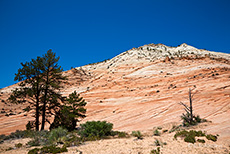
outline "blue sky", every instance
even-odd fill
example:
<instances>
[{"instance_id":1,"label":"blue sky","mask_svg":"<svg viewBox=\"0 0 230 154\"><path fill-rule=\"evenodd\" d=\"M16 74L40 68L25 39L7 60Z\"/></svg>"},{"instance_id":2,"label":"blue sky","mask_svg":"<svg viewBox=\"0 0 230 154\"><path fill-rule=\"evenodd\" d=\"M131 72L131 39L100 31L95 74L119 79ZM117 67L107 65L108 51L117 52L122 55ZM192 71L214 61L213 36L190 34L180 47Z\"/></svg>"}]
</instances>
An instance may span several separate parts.
<instances>
[{"instance_id":1,"label":"blue sky","mask_svg":"<svg viewBox=\"0 0 230 154\"><path fill-rule=\"evenodd\" d=\"M102 0L64 0L0 0L0 50L1 54L0 59L0 88L15 84L14 75L21 66L20 63L28 61L44 54L47 50L52 49L60 58L59 64L66 70L75 67L112 58L120 53L135 47L151 43L162 43L169 46L175 46L184 43L200 48L215 51L229 53L230 51L229 45L230 41L230 0L190 0L186 1L182 0Z\"/></svg>"}]
</instances>

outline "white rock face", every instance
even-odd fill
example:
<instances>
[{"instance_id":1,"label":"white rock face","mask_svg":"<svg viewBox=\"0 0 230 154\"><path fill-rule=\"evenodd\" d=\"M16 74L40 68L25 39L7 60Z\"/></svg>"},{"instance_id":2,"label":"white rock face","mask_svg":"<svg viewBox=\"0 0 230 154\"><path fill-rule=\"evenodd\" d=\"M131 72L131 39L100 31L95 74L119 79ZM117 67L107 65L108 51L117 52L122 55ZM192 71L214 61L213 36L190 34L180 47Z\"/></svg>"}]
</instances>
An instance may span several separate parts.
<instances>
[{"instance_id":1,"label":"white rock face","mask_svg":"<svg viewBox=\"0 0 230 154\"><path fill-rule=\"evenodd\" d=\"M184 43L177 47L169 47L165 45L161 44L152 44L146 45L126 51L109 60L105 62L98 63L93 65L88 65L84 66L84 69L88 70L99 69L110 69L116 66L127 64L134 64L148 62L153 62L153 61L165 59L167 57L171 58L191 56L196 57L203 57L208 56L211 58L219 58L230 59L230 55L229 54L214 52L209 51L201 49L198 49Z\"/></svg>"}]
</instances>

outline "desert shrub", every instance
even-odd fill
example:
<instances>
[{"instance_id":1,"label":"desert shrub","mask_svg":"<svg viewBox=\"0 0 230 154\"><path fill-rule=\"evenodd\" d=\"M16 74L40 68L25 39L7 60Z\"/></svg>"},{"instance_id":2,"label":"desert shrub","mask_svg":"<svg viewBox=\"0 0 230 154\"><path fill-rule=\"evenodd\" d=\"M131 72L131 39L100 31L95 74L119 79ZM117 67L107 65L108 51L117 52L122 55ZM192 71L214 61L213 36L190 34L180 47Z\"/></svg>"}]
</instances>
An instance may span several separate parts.
<instances>
[{"instance_id":1,"label":"desert shrub","mask_svg":"<svg viewBox=\"0 0 230 154\"><path fill-rule=\"evenodd\" d=\"M183 126L187 127L195 125L199 124L197 123L207 122L207 120L205 119L201 119L199 115L195 116L194 114L193 119L191 122L187 120L189 119L188 116L189 118L189 114L185 114L187 115L182 115L181 118L183 122L182 121Z\"/></svg>"},{"instance_id":2,"label":"desert shrub","mask_svg":"<svg viewBox=\"0 0 230 154\"><path fill-rule=\"evenodd\" d=\"M153 149L150 153L151 154L160 154L160 147L157 147L157 149Z\"/></svg>"},{"instance_id":3,"label":"desert shrub","mask_svg":"<svg viewBox=\"0 0 230 154\"><path fill-rule=\"evenodd\" d=\"M9 147L9 148L5 150L8 151L15 149L12 147Z\"/></svg>"},{"instance_id":4,"label":"desert shrub","mask_svg":"<svg viewBox=\"0 0 230 154\"><path fill-rule=\"evenodd\" d=\"M166 130L161 131L164 133L168 132L167 128Z\"/></svg>"},{"instance_id":5,"label":"desert shrub","mask_svg":"<svg viewBox=\"0 0 230 154\"><path fill-rule=\"evenodd\" d=\"M174 136L175 140L178 136L184 137L184 140L185 142L194 143L196 142L195 137L202 137L206 136L205 133L201 132L203 131L199 131L189 130L191 131L181 130L183 131L178 131ZM202 141L201 142L202 144Z\"/></svg>"},{"instance_id":6,"label":"desert shrub","mask_svg":"<svg viewBox=\"0 0 230 154\"><path fill-rule=\"evenodd\" d=\"M205 135L205 133L201 131L195 131L191 130L195 133L195 136L200 137L206 136Z\"/></svg>"},{"instance_id":7,"label":"desert shrub","mask_svg":"<svg viewBox=\"0 0 230 154\"><path fill-rule=\"evenodd\" d=\"M155 146L161 146L161 144L159 140L157 138L154 142Z\"/></svg>"},{"instance_id":8,"label":"desert shrub","mask_svg":"<svg viewBox=\"0 0 230 154\"><path fill-rule=\"evenodd\" d=\"M63 127L58 127L58 128L51 130L51 132L49 134L48 139L48 143L53 144L51 143L56 143L61 142L59 143L64 143L65 139L66 141L66 136L68 132L67 129L61 128Z\"/></svg>"},{"instance_id":9,"label":"desert shrub","mask_svg":"<svg viewBox=\"0 0 230 154\"><path fill-rule=\"evenodd\" d=\"M0 136L0 144L3 143L6 138L7 137L3 134L1 135Z\"/></svg>"},{"instance_id":10,"label":"desert shrub","mask_svg":"<svg viewBox=\"0 0 230 154\"><path fill-rule=\"evenodd\" d=\"M199 115L195 116L194 117L196 123L201 123L202 121L202 120Z\"/></svg>"},{"instance_id":11,"label":"desert shrub","mask_svg":"<svg viewBox=\"0 0 230 154\"><path fill-rule=\"evenodd\" d=\"M158 129L155 129L153 133L154 136L160 136L160 131L159 133Z\"/></svg>"},{"instance_id":12,"label":"desert shrub","mask_svg":"<svg viewBox=\"0 0 230 154\"><path fill-rule=\"evenodd\" d=\"M140 131L132 131L132 134L131 135L135 137L137 137L137 139L143 139L143 136Z\"/></svg>"},{"instance_id":13,"label":"desert shrub","mask_svg":"<svg viewBox=\"0 0 230 154\"><path fill-rule=\"evenodd\" d=\"M61 147L63 148L57 147L55 145L51 145L49 146L45 146L40 149L38 148L31 149L28 153L29 154L37 154L42 153L40 154L46 153L50 153L55 154L64 152L68 152L67 148L66 147L66 146Z\"/></svg>"},{"instance_id":14,"label":"desert shrub","mask_svg":"<svg viewBox=\"0 0 230 154\"><path fill-rule=\"evenodd\" d=\"M102 138L106 136L110 136L112 133L113 124L112 123L108 123L105 121L88 121L85 123L80 125L81 127L81 128L78 132L78 133L81 137L82 138L86 139L95 140Z\"/></svg>"},{"instance_id":15,"label":"desert shrub","mask_svg":"<svg viewBox=\"0 0 230 154\"><path fill-rule=\"evenodd\" d=\"M188 134L184 139L185 142L194 143L196 142L195 138L196 137L190 134Z\"/></svg>"},{"instance_id":16,"label":"desert shrub","mask_svg":"<svg viewBox=\"0 0 230 154\"><path fill-rule=\"evenodd\" d=\"M40 142L42 142L40 138L39 137L35 137L35 138L27 143L27 145L32 146L39 146L43 144Z\"/></svg>"},{"instance_id":17,"label":"desert shrub","mask_svg":"<svg viewBox=\"0 0 230 154\"><path fill-rule=\"evenodd\" d=\"M157 139L155 139L154 144L156 146L160 146L167 145L167 143L165 142L160 141Z\"/></svg>"},{"instance_id":18,"label":"desert shrub","mask_svg":"<svg viewBox=\"0 0 230 154\"><path fill-rule=\"evenodd\" d=\"M12 112L10 113L8 114L10 115L16 115L16 114Z\"/></svg>"},{"instance_id":19,"label":"desert shrub","mask_svg":"<svg viewBox=\"0 0 230 154\"><path fill-rule=\"evenodd\" d=\"M40 137L44 138L50 133L46 130L40 131L24 130L16 130L16 132L12 132L10 135L6 136L4 134L4 140L13 139L27 138L31 138Z\"/></svg>"},{"instance_id":20,"label":"desert shrub","mask_svg":"<svg viewBox=\"0 0 230 154\"><path fill-rule=\"evenodd\" d=\"M162 130L162 127L157 127L158 130Z\"/></svg>"},{"instance_id":21,"label":"desert shrub","mask_svg":"<svg viewBox=\"0 0 230 154\"><path fill-rule=\"evenodd\" d=\"M21 148L22 147L22 143L17 143L19 144L15 144L16 149L17 148Z\"/></svg>"},{"instance_id":22,"label":"desert shrub","mask_svg":"<svg viewBox=\"0 0 230 154\"><path fill-rule=\"evenodd\" d=\"M124 138L128 136L129 135L125 132L116 131L112 131L111 134L111 136L113 136L117 135L119 139L120 138Z\"/></svg>"},{"instance_id":23,"label":"desert shrub","mask_svg":"<svg viewBox=\"0 0 230 154\"><path fill-rule=\"evenodd\" d=\"M64 145L67 147L76 146L81 144L82 142L81 138L77 137L77 136L72 134L68 134L64 142Z\"/></svg>"},{"instance_id":24,"label":"desert shrub","mask_svg":"<svg viewBox=\"0 0 230 154\"><path fill-rule=\"evenodd\" d=\"M209 135L206 135L206 138L209 140L211 140L215 142L217 141L217 136L211 134L207 134Z\"/></svg>"},{"instance_id":25,"label":"desert shrub","mask_svg":"<svg viewBox=\"0 0 230 154\"><path fill-rule=\"evenodd\" d=\"M203 139L197 139L197 142L204 143L205 143L205 140Z\"/></svg>"},{"instance_id":26,"label":"desert shrub","mask_svg":"<svg viewBox=\"0 0 230 154\"><path fill-rule=\"evenodd\" d=\"M52 146L45 146L40 149L41 153L49 153L56 154L57 153L68 152L67 148L64 146L62 148L54 146L55 145L50 145Z\"/></svg>"},{"instance_id":27,"label":"desert shrub","mask_svg":"<svg viewBox=\"0 0 230 154\"><path fill-rule=\"evenodd\" d=\"M34 146L38 146L47 144L48 137L50 132L46 131L48 130L45 130L41 131L27 131L31 133L27 136L34 139L32 139L32 140L27 143L27 145Z\"/></svg>"},{"instance_id":28,"label":"desert shrub","mask_svg":"<svg viewBox=\"0 0 230 154\"><path fill-rule=\"evenodd\" d=\"M185 136L189 133L185 130L181 130L183 131L178 131L174 136L175 140L178 136L185 137L187 137Z\"/></svg>"},{"instance_id":29,"label":"desert shrub","mask_svg":"<svg viewBox=\"0 0 230 154\"><path fill-rule=\"evenodd\" d=\"M40 149L39 148L35 148L30 150L29 150L28 154L38 154L38 153Z\"/></svg>"},{"instance_id":30,"label":"desert shrub","mask_svg":"<svg viewBox=\"0 0 230 154\"><path fill-rule=\"evenodd\" d=\"M169 133L173 133L172 132L180 130L180 128L182 125L177 126L173 125L173 126L169 132Z\"/></svg>"},{"instance_id":31,"label":"desert shrub","mask_svg":"<svg viewBox=\"0 0 230 154\"><path fill-rule=\"evenodd\" d=\"M6 136L5 140L6 139L18 139L23 138L30 137L31 133L30 131L22 130L24 131L16 130L16 132L12 132L10 135Z\"/></svg>"},{"instance_id":32,"label":"desert shrub","mask_svg":"<svg viewBox=\"0 0 230 154\"><path fill-rule=\"evenodd\" d=\"M118 132L118 136L119 138L123 138L127 137L127 133L125 132Z\"/></svg>"}]
</instances>

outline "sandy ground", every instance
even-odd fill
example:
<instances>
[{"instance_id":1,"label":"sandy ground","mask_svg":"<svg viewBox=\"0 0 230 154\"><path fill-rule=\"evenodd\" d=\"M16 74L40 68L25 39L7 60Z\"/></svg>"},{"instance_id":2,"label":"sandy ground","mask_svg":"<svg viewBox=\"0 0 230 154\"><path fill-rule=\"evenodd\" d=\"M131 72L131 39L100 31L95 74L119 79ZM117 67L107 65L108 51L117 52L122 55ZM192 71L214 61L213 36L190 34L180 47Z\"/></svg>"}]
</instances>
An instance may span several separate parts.
<instances>
[{"instance_id":1,"label":"sandy ground","mask_svg":"<svg viewBox=\"0 0 230 154\"><path fill-rule=\"evenodd\" d=\"M200 139L205 139L206 143L188 143L184 142L182 138L173 139L174 133L164 133L159 136L153 136L152 130L147 132L143 132L144 138L141 140L134 137L124 138L106 139L95 141L90 141L86 142L79 146L69 147L67 152L64 154L71 154L80 153L80 150L84 154L142 154L149 154L152 149L158 149L154 142L158 140L163 143L165 141L166 145L159 146L162 154L176 154L174 153L181 154L228 154L230 151L230 143L224 142L220 136L216 142L210 141L203 137ZM21 154L27 154L30 148L26 148L26 144L30 139L19 139L17 140L6 141L2 144L0 144L1 154L14 154L16 153ZM24 147L7 151L3 150L13 146L18 143L22 143Z\"/></svg>"}]
</instances>

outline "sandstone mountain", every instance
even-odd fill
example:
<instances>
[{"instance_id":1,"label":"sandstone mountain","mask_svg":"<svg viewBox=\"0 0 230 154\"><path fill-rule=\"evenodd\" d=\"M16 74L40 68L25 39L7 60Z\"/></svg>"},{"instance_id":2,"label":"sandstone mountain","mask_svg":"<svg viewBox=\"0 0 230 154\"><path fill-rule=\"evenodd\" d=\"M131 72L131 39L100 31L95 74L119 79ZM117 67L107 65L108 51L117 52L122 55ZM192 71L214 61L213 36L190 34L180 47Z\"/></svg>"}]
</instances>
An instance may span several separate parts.
<instances>
[{"instance_id":1,"label":"sandstone mountain","mask_svg":"<svg viewBox=\"0 0 230 154\"><path fill-rule=\"evenodd\" d=\"M69 83L64 85L62 95L67 95L75 90L83 96L87 102L87 116L82 122L89 120L105 120L114 124L114 130L127 131L137 130L146 131L158 126L165 125L181 124L180 117L184 111L179 102L188 103L188 89L191 88L195 94L193 100L194 112L202 117L212 122L205 125L200 128L211 133L219 134L222 139L230 143L230 55L222 53L212 52L195 48L186 44L183 44L177 47L171 47L161 44L150 44L126 51L109 60L76 68L63 72L69 79ZM1 123L0 128L0 134L8 134L18 129L25 129L26 122L34 118L30 115L23 111L23 105L17 105L7 104L5 101L13 88L17 87L17 84L0 89L0 119ZM5 116L6 112L14 115Z\"/></svg>"}]
</instances>

